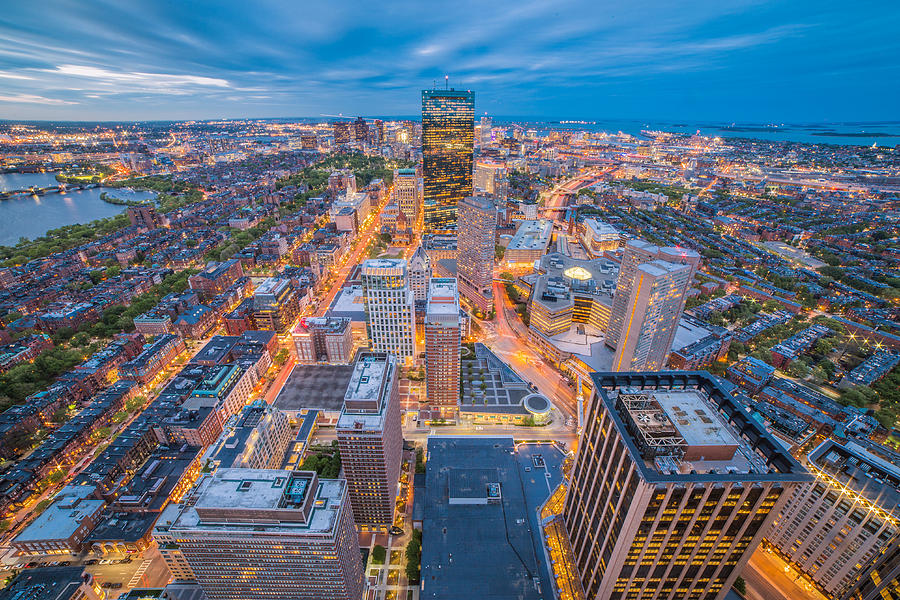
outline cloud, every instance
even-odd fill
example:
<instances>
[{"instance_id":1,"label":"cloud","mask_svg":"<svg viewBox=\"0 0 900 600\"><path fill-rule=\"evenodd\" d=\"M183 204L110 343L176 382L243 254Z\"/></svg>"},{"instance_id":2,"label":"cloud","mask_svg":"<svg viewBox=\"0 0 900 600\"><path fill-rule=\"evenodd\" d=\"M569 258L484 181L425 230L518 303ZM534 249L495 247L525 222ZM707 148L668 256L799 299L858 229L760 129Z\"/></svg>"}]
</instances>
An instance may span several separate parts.
<instances>
[{"instance_id":1,"label":"cloud","mask_svg":"<svg viewBox=\"0 0 900 600\"><path fill-rule=\"evenodd\" d=\"M15 95L0 95L0 102L24 104L62 105L69 105L78 104L75 102L28 94L17 94Z\"/></svg>"},{"instance_id":2,"label":"cloud","mask_svg":"<svg viewBox=\"0 0 900 600\"><path fill-rule=\"evenodd\" d=\"M193 88L200 87L225 88L231 87L226 79L191 75L183 75L163 73L132 72L116 71L90 66L66 64L47 71L49 73L88 79L97 84L115 86L126 85L136 89L161 93L183 93Z\"/></svg>"}]
</instances>

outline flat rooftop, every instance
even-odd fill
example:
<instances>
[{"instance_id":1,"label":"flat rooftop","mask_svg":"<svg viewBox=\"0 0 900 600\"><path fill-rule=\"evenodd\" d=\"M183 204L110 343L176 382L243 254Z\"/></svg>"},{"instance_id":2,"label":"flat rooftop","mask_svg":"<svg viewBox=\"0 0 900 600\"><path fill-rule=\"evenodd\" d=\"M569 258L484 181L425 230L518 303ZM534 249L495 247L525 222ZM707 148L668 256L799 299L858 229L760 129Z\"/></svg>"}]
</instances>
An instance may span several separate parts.
<instances>
[{"instance_id":1,"label":"flat rooftop","mask_svg":"<svg viewBox=\"0 0 900 600\"><path fill-rule=\"evenodd\" d=\"M6 588L0 590L0 600L69 600L76 595L76 591L83 583L82 575L85 569L80 566L63 566L26 569L17 575Z\"/></svg>"},{"instance_id":2,"label":"flat rooftop","mask_svg":"<svg viewBox=\"0 0 900 600\"><path fill-rule=\"evenodd\" d=\"M726 391L716 378L703 371L662 371L653 373L623 372L597 372L590 375L605 410L610 414L643 478L649 482L716 481L765 481L804 482L812 480L809 474L790 454L737 400Z\"/></svg>"},{"instance_id":3,"label":"flat rooftop","mask_svg":"<svg viewBox=\"0 0 900 600\"><path fill-rule=\"evenodd\" d=\"M523 479L527 475L519 464L512 437L430 436L427 442L427 457L421 571L423 586L421 598L431 600L457 600L461 598L535 600L552 597L549 578L544 576L543 553L532 534L534 526L532 515L538 508L529 504L531 489ZM496 502L479 502L488 492L486 486L490 483L499 485L499 497ZM451 494L463 502L450 503Z\"/></svg>"},{"instance_id":4,"label":"flat rooftop","mask_svg":"<svg viewBox=\"0 0 900 600\"><path fill-rule=\"evenodd\" d=\"M312 409L321 410L327 412L339 412L342 408L346 390L354 369L354 365L295 365L273 405L280 410L297 412Z\"/></svg>"},{"instance_id":5,"label":"flat rooftop","mask_svg":"<svg viewBox=\"0 0 900 600\"><path fill-rule=\"evenodd\" d=\"M363 289L361 285L354 285L343 288L337 295L329 308L328 317L347 317L354 321L366 321L365 302Z\"/></svg>"},{"instance_id":6,"label":"flat rooftop","mask_svg":"<svg viewBox=\"0 0 900 600\"><path fill-rule=\"evenodd\" d=\"M458 315L459 311L458 289L456 279L450 278L433 278L429 283L429 291L427 309L427 314L441 314Z\"/></svg>"},{"instance_id":7,"label":"flat rooftop","mask_svg":"<svg viewBox=\"0 0 900 600\"><path fill-rule=\"evenodd\" d=\"M553 222L547 219L521 221L520 225L508 246L506 250L545 250L549 245L552 234L553 226Z\"/></svg>"},{"instance_id":8,"label":"flat rooftop","mask_svg":"<svg viewBox=\"0 0 900 600\"><path fill-rule=\"evenodd\" d=\"M266 469L221 469L201 479L195 493L197 499L194 505L169 505L163 512L157 522L157 529L175 532L182 530L204 531L225 533L231 531L270 533L280 531L293 531L323 534L333 533L346 491L346 480L334 479L315 480L315 489L304 488L314 480L299 476L297 471ZM309 494L315 494L310 505L311 509L306 520L300 517L302 510L300 506ZM254 518L254 511L260 511L260 518ZM233 519L234 514L241 514L241 519ZM300 473L313 477L314 473ZM224 511L221 515L216 510Z\"/></svg>"}]
</instances>

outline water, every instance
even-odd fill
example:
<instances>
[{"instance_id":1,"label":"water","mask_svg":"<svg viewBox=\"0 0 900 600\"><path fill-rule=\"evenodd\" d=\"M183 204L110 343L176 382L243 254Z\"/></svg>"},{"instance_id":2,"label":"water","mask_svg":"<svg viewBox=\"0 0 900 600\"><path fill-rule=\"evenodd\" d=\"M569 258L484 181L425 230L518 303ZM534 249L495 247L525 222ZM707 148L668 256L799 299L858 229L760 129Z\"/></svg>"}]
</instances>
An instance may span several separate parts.
<instances>
[{"instance_id":1,"label":"water","mask_svg":"<svg viewBox=\"0 0 900 600\"><path fill-rule=\"evenodd\" d=\"M612 133L621 132L641 137L641 130L657 130L690 135L698 132L702 135L726 138L744 138L756 140L861 146L895 146L900 144L900 121L856 123L797 123L763 124L644 120L597 120L587 123L564 123L549 120L507 119L495 117L494 126L508 126L512 121L542 133L552 130L590 131Z\"/></svg>"},{"instance_id":2,"label":"water","mask_svg":"<svg viewBox=\"0 0 900 600\"><path fill-rule=\"evenodd\" d=\"M110 195L125 200L147 200L157 196L154 192L101 188L93 188L84 190L70 191L64 194L54 193L41 196L17 195L0 201L0 245L15 245L22 236L32 239L42 236L48 231L65 225L82 224L98 219L114 216L124 211L125 207L106 203L100 199L100 194L105 191ZM13 173L0 175L0 191L49 186L57 184L54 173Z\"/></svg>"}]
</instances>

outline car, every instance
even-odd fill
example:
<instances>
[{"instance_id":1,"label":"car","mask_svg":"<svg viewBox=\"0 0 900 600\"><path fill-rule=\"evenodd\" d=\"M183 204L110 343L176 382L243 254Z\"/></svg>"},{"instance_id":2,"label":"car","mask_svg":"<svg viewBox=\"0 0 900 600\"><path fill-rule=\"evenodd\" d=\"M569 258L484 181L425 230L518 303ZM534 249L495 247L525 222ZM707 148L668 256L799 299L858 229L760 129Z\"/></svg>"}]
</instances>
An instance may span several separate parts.
<instances>
[{"instance_id":1,"label":"car","mask_svg":"<svg viewBox=\"0 0 900 600\"><path fill-rule=\"evenodd\" d=\"M84 561L83 565L94 565L98 563L98 560L96 559L91 559Z\"/></svg>"},{"instance_id":2,"label":"car","mask_svg":"<svg viewBox=\"0 0 900 600\"><path fill-rule=\"evenodd\" d=\"M396 526L392 526L389 531L391 535L403 535L405 531L401 528Z\"/></svg>"},{"instance_id":3,"label":"car","mask_svg":"<svg viewBox=\"0 0 900 600\"><path fill-rule=\"evenodd\" d=\"M524 467L525 472L529 472L531 471L531 467L525 466L527 467Z\"/></svg>"}]
</instances>

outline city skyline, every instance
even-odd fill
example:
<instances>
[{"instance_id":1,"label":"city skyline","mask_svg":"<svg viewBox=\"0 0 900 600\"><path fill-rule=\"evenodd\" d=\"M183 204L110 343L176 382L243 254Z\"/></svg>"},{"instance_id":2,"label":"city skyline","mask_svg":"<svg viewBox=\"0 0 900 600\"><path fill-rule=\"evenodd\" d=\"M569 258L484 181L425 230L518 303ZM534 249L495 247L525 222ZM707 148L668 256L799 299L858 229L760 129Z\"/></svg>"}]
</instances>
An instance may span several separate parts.
<instances>
[{"instance_id":1,"label":"city skyline","mask_svg":"<svg viewBox=\"0 0 900 600\"><path fill-rule=\"evenodd\" d=\"M70 2L59 1L39 11L28 5L9 7L0 34L8 43L0 61L0 112L11 119L120 120L314 116L325 113L380 115L416 114L416 91L448 77L454 87L479 90L477 113L565 118L711 119L744 122L835 121L893 119L899 66L889 58L900 52L896 35L900 12L896 7L871 12L796 2L787 7L772 2L698 5L689 10L650 1L634 6L603 6L574 2L564 7L535 4L511 7L501 4L477 11L465 3L426 12L415 5L391 4L368 16L364 25L352 24L363 6L347 2L305 10L301 16L277 1L248 12L238 4L193 4L167 10L143 2L126 7L111 4L86 14Z\"/></svg>"}]
</instances>

